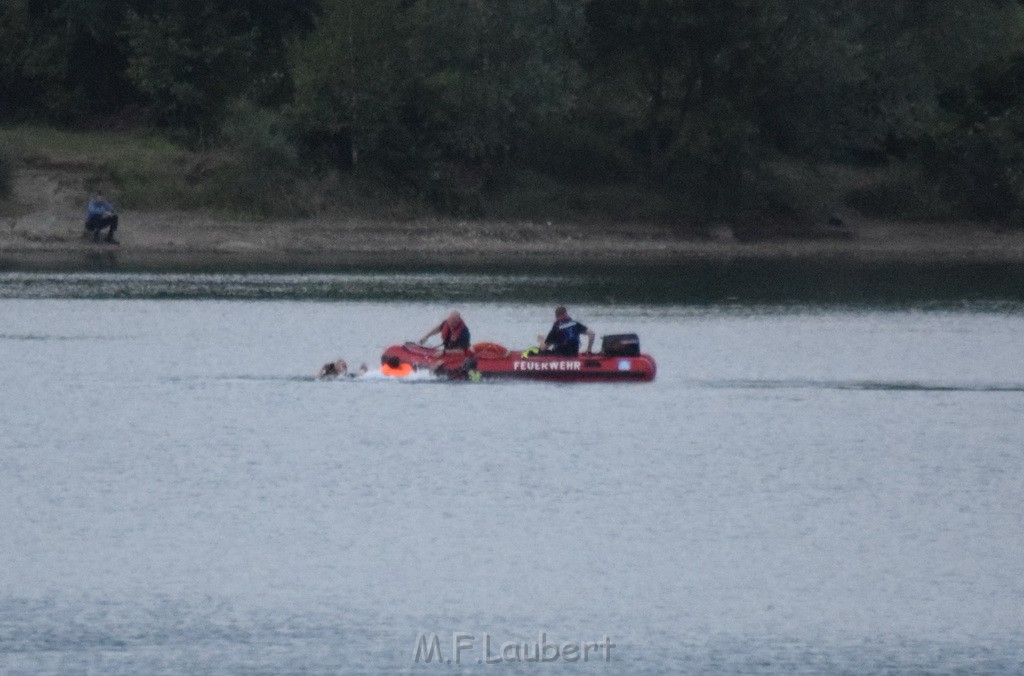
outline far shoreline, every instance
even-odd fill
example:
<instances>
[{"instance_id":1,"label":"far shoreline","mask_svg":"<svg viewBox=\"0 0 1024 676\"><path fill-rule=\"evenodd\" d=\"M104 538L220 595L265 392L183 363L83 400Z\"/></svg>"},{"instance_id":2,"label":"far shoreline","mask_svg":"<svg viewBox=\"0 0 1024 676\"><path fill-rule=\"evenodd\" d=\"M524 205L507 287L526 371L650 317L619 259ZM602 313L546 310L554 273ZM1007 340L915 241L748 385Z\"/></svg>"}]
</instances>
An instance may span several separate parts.
<instances>
[{"instance_id":1,"label":"far shoreline","mask_svg":"<svg viewBox=\"0 0 1024 676\"><path fill-rule=\"evenodd\" d=\"M264 273L363 270L458 270L494 272L606 269L652 270L667 267L766 261L790 261L825 266L832 261L850 264L1024 265L1024 227L969 222L951 223L906 222L871 219L848 209L826 223L789 224L766 221L746 231L726 223L708 224L644 222L464 219L438 217L394 219L328 212L304 218L255 219L220 217L197 211L120 209L119 246L83 238L85 173L79 168L23 166L15 172L12 199L0 205L0 271L82 272L95 271Z\"/></svg>"},{"instance_id":2,"label":"far shoreline","mask_svg":"<svg viewBox=\"0 0 1024 676\"><path fill-rule=\"evenodd\" d=\"M864 255L860 252L827 252L821 255L777 251L773 249L746 252L742 255L697 252L685 253L669 258L613 257L602 255L575 255L571 257L555 254L510 257L492 254L462 254L454 256L408 254L387 256L367 253L310 254L301 252L254 253L133 251L124 249L91 252L43 250L0 252L0 273L97 273L106 272L150 274L261 274L406 273L446 272L472 274L589 273L636 271L642 276L655 276L662 272L688 267L768 264L772 263L824 268L834 265L849 267L891 267L1008 268L1024 270L1024 261L1016 256L989 256L930 253L926 255Z\"/></svg>"},{"instance_id":3,"label":"far shoreline","mask_svg":"<svg viewBox=\"0 0 1024 676\"><path fill-rule=\"evenodd\" d=\"M47 211L0 219L0 271L83 272L93 271L270 273L393 270L451 270L509 272L520 270L652 269L712 263L775 261L826 265L831 261L850 264L999 265L1024 266L1024 230L976 223L948 224L913 224L856 219L838 232L821 228L790 237L778 236L757 241L738 241L727 226L699 232L652 224L521 223L435 219L416 221L378 221L355 218L318 218L270 221L229 220L185 212L123 212L116 246L84 239L77 214Z\"/></svg>"}]
</instances>

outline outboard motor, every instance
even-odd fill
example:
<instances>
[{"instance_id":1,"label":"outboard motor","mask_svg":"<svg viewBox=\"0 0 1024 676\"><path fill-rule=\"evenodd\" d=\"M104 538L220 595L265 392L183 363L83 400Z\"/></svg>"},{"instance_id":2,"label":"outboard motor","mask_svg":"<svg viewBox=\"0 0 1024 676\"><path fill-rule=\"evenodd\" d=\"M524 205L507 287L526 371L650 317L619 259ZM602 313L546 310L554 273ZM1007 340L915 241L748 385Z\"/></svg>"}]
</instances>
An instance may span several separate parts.
<instances>
[{"instance_id":1,"label":"outboard motor","mask_svg":"<svg viewBox=\"0 0 1024 676\"><path fill-rule=\"evenodd\" d=\"M606 356L636 356L640 355L640 345L638 336L635 334L619 334L615 335L607 335L602 337L602 353Z\"/></svg>"}]
</instances>

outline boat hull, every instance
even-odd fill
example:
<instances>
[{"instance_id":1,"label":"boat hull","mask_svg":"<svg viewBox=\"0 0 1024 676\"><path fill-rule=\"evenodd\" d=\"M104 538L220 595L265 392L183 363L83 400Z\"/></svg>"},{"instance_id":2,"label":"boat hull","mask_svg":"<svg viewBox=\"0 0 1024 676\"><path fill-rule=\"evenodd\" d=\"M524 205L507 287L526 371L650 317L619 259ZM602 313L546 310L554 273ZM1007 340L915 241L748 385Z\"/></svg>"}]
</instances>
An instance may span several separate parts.
<instances>
[{"instance_id":1,"label":"boat hull","mask_svg":"<svg viewBox=\"0 0 1024 676\"><path fill-rule=\"evenodd\" d=\"M420 369L434 369L442 365L441 372L456 373L468 356L472 355L476 360L476 369L482 378L499 378L550 381L577 382L647 382L654 379L656 372L656 364L653 358L645 354L633 356L611 356L600 354L581 354L573 357L545 355L524 356L523 352L511 351L504 355L496 353L492 350L465 353L455 352L443 354L436 350L425 348L414 343L388 347L383 354L383 358L395 357Z\"/></svg>"}]
</instances>

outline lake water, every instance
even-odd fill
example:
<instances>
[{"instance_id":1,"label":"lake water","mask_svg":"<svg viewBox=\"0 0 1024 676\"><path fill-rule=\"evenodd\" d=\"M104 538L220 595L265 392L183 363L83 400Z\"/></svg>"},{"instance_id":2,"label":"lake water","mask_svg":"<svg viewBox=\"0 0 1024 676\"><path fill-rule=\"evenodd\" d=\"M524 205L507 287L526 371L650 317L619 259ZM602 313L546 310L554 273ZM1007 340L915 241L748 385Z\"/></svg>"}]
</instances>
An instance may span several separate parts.
<instances>
[{"instance_id":1,"label":"lake water","mask_svg":"<svg viewBox=\"0 0 1024 676\"><path fill-rule=\"evenodd\" d=\"M707 673L1024 672L1024 307L1020 271L996 270L975 287L939 270L894 273L885 279L840 272L845 285L720 272L719 283L699 287L708 271L621 275L372 273L294 275L0 274L0 673L457 673ZM660 368L651 384L442 383L427 379L318 382L311 377L321 363L337 357L374 366L387 344L417 338L457 305L478 340L525 346L550 323L556 299L600 334L635 331ZM424 662L435 635L442 662ZM528 662L540 642L550 662Z\"/></svg>"}]
</instances>

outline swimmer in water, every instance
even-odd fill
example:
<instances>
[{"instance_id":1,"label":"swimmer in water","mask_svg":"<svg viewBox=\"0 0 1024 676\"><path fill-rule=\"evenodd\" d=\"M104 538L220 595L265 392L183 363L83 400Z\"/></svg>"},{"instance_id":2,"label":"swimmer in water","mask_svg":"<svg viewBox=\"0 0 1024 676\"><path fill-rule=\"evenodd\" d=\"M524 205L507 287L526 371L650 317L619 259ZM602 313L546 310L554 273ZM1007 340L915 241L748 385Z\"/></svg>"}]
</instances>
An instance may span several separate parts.
<instances>
[{"instance_id":1,"label":"swimmer in water","mask_svg":"<svg viewBox=\"0 0 1024 676\"><path fill-rule=\"evenodd\" d=\"M347 364L343 358L339 360L325 364L320 370L317 375L317 379L325 380L334 379L339 377L352 378L356 378L365 375L368 370L366 364L362 364L356 372L349 373Z\"/></svg>"}]
</instances>

